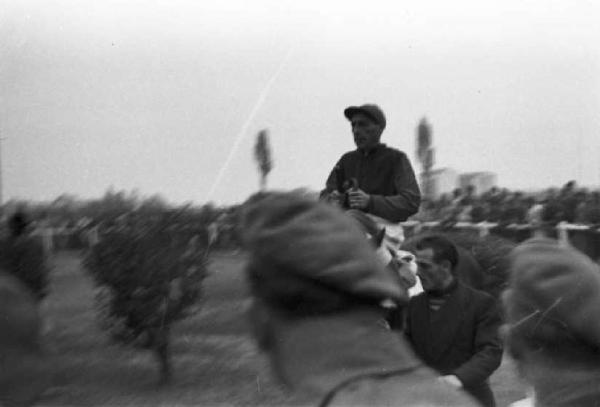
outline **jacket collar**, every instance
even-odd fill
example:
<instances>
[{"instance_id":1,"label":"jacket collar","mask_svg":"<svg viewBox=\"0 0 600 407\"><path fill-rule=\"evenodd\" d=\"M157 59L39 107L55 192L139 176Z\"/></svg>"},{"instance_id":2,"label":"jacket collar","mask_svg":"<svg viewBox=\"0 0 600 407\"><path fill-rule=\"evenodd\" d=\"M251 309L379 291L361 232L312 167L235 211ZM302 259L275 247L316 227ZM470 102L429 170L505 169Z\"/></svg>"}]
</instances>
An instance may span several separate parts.
<instances>
[{"instance_id":1,"label":"jacket collar","mask_svg":"<svg viewBox=\"0 0 600 407\"><path fill-rule=\"evenodd\" d=\"M374 373L383 373L416 368L421 365L400 335L390 330L380 314L368 309L314 318L308 318L291 321L277 320L274 327L274 366L285 383L295 390L300 390L320 396L325 394L340 383L357 376Z\"/></svg>"},{"instance_id":2,"label":"jacket collar","mask_svg":"<svg viewBox=\"0 0 600 407\"><path fill-rule=\"evenodd\" d=\"M382 150L386 148L386 144L382 143L379 143L367 150L363 150L357 149L358 153L366 157L366 156L370 156L377 153Z\"/></svg>"},{"instance_id":3,"label":"jacket collar","mask_svg":"<svg viewBox=\"0 0 600 407\"><path fill-rule=\"evenodd\" d=\"M426 295L431 298L441 298L447 296L448 296L456 290L458 286L458 281L456 277L453 277L449 285L442 289L438 290L433 290L425 291Z\"/></svg>"},{"instance_id":4,"label":"jacket collar","mask_svg":"<svg viewBox=\"0 0 600 407\"><path fill-rule=\"evenodd\" d=\"M463 305L465 302L465 287L459 282L456 287L452 290L443 305L433 314L429 311L428 298L427 292L420 295L413 300L415 304L419 303L419 306L413 307L413 313L410 320L419 321L411 323L415 338L429 338L429 340L414 345L420 347L422 351L429 355L432 361L438 361L454 343L454 339L460 327L464 321L463 314Z\"/></svg>"}]
</instances>

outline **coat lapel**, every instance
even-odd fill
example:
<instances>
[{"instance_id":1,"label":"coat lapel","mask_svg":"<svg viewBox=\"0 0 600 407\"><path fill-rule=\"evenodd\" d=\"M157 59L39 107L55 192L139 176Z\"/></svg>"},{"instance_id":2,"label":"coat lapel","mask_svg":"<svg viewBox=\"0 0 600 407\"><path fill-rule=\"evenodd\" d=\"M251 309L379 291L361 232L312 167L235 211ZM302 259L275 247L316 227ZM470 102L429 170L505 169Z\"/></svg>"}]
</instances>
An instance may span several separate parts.
<instances>
[{"instance_id":1,"label":"coat lapel","mask_svg":"<svg viewBox=\"0 0 600 407\"><path fill-rule=\"evenodd\" d=\"M427 298L424 293L412 298L409 305L410 319L410 328L412 340L412 344L419 355L430 354L430 343L426 339L430 330L429 316Z\"/></svg>"}]
</instances>

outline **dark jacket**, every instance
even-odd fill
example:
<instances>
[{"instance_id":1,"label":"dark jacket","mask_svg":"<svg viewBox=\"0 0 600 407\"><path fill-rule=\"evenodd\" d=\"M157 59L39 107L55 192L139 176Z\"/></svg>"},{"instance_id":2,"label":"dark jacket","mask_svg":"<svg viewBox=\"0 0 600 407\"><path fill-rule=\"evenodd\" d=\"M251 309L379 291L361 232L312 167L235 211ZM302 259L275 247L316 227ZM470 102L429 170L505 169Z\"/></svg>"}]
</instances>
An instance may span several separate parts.
<instances>
[{"instance_id":1,"label":"dark jacket","mask_svg":"<svg viewBox=\"0 0 600 407\"><path fill-rule=\"evenodd\" d=\"M292 320L282 319L275 323L273 342L274 365L283 381L297 394L304 395L306 400L314 400L309 404L324 406L407 406L416 405L439 406L476 406L475 402L466 393L453 389L437 380L435 373L425 366L417 359L404 339L388 329L382 319L372 312L356 310L317 317L310 317Z\"/></svg>"},{"instance_id":2,"label":"dark jacket","mask_svg":"<svg viewBox=\"0 0 600 407\"><path fill-rule=\"evenodd\" d=\"M439 311L429 311L427 292L420 294L409 301L405 334L412 345L416 353L426 364L444 375L457 375L465 389L486 406L495 406L493 395L487 379L500 366L503 351L499 331L501 320L500 310L493 297L459 283Z\"/></svg>"},{"instance_id":3,"label":"dark jacket","mask_svg":"<svg viewBox=\"0 0 600 407\"><path fill-rule=\"evenodd\" d=\"M366 153L356 150L348 152L341 157L327 179L326 190L330 192L341 188L341 184L352 179L356 179L358 188L372 196L367 212L393 222L401 222L417 212L420 204L420 192L411 163L404 152L388 147L384 144L380 144L372 150Z\"/></svg>"}]
</instances>

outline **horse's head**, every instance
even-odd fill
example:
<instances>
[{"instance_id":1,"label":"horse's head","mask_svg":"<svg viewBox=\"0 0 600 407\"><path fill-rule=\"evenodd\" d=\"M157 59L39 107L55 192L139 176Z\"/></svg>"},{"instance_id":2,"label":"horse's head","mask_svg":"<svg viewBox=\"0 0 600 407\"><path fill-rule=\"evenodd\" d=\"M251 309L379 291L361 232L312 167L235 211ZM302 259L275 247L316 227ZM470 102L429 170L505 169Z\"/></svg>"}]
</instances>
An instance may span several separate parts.
<instances>
[{"instance_id":1,"label":"horse's head","mask_svg":"<svg viewBox=\"0 0 600 407\"><path fill-rule=\"evenodd\" d=\"M399 250L387 242L386 235L386 228L381 226L371 218L361 211L355 210L349 210L346 213L356 220L365 232L366 239L370 242L382 264L394 273L399 279L402 286L408 290L416 284L416 263L414 255L407 251Z\"/></svg>"},{"instance_id":2,"label":"horse's head","mask_svg":"<svg viewBox=\"0 0 600 407\"><path fill-rule=\"evenodd\" d=\"M391 259L386 266L396 274L400 280L401 283L407 290L413 287L417 283L416 274L416 260L414 255L409 252L387 248L390 254Z\"/></svg>"}]
</instances>

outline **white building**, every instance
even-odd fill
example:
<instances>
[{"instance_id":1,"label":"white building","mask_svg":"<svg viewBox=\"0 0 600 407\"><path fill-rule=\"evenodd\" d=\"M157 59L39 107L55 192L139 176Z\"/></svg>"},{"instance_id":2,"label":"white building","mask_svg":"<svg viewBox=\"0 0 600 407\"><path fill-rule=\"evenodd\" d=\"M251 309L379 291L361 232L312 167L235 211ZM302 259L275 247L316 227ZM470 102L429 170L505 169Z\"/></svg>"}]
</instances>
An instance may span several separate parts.
<instances>
[{"instance_id":1,"label":"white building","mask_svg":"<svg viewBox=\"0 0 600 407\"><path fill-rule=\"evenodd\" d=\"M484 193L493 187L497 185L497 174L492 172L473 172L469 173L464 173L460 175L459 180L459 187L464 190L466 188L471 185L475 188L475 193L480 194Z\"/></svg>"},{"instance_id":2,"label":"white building","mask_svg":"<svg viewBox=\"0 0 600 407\"><path fill-rule=\"evenodd\" d=\"M439 169L435 169L430 172L431 186L431 193L433 198L439 198L443 194L450 193L459 186L459 174L454 170L450 168L441 168ZM423 172L421 175L421 188L424 185Z\"/></svg>"}]
</instances>

